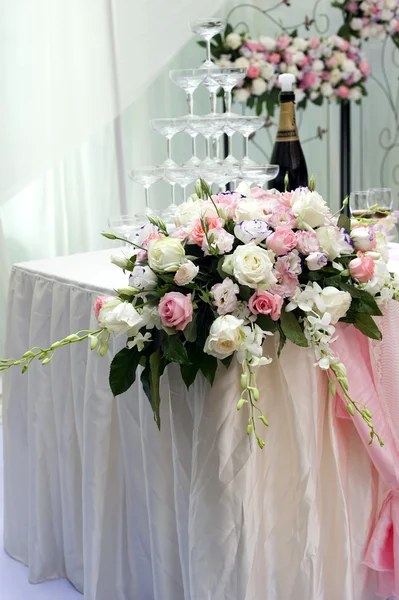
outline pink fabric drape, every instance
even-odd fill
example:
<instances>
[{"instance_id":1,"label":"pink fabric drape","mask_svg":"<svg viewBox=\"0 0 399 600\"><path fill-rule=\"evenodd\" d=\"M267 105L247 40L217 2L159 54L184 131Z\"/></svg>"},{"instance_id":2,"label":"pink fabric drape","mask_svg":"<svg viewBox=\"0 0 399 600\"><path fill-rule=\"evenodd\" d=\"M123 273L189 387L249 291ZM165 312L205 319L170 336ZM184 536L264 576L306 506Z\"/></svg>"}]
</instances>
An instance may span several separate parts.
<instances>
[{"instance_id":1,"label":"pink fabric drape","mask_svg":"<svg viewBox=\"0 0 399 600\"><path fill-rule=\"evenodd\" d=\"M399 420L390 419L386 409L387 404L383 401L384 387L376 372L373 345L367 338L352 326L341 324L338 328L339 337L332 348L348 368L349 394L353 399L364 403L371 413L375 429L384 441L382 448L376 439L370 444L370 430L359 414L355 412L353 422L367 450L372 461L389 490L382 505L378 519L371 533L364 559L366 565L377 572L378 582L377 594L383 597L399 597L399 453L396 441L399 433ZM347 416L344 400L338 393L337 416L342 417ZM393 385L388 393L396 395L390 400L399 401L398 392ZM397 307L391 306L386 311L397 311ZM393 340L386 339L384 345L391 344ZM388 368L394 368L393 364Z\"/></svg>"}]
</instances>

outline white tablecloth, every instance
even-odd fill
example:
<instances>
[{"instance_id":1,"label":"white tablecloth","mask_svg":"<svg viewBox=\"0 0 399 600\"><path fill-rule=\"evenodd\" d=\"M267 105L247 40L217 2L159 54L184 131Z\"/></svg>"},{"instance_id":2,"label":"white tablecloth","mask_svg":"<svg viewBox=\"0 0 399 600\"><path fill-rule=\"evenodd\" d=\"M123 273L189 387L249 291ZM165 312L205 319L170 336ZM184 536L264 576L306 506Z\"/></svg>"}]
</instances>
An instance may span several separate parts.
<instances>
[{"instance_id":1,"label":"white tablecloth","mask_svg":"<svg viewBox=\"0 0 399 600\"><path fill-rule=\"evenodd\" d=\"M66 576L90 600L370 600L375 597L375 576L362 563L364 550L384 492L377 474L350 420L336 420L334 403L328 400L327 382L307 350L287 344L280 359L259 371L260 400L270 423L263 452L246 435L246 413L234 410L240 393L236 364L227 371L222 367L213 388L199 378L187 394L177 370L172 367L162 381L161 433L157 431L148 402L137 382L126 394L114 400L108 388L108 366L121 338L105 359L89 351L86 342L59 350L49 366L32 365L26 375L9 371L4 384L5 526L5 548L10 555L28 565L31 582ZM108 262L109 251L29 263L13 267L8 316L7 355L16 357L35 344L44 347L66 335L94 324L92 305L95 295L126 283L122 272ZM267 350L275 357L275 340L269 337Z\"/></svg>"}]
</instances>

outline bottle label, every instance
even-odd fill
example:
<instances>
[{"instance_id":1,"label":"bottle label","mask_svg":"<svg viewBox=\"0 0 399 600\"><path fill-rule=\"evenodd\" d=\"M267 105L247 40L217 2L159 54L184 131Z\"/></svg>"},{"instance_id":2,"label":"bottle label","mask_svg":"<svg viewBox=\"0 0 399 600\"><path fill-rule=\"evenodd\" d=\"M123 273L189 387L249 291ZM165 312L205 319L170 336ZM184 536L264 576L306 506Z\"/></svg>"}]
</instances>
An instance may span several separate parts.
<instances>
[{"instance_id":1,"label":"bottle label","mask_svg":"<svg viewBox=\"0 0 399 600\"><path fill-rule=\"evenodd\" d=\"M296 124L295 113L295 106L293 102L283 102L280 106L280 114L278 130L276 140L277 142L292 141L298 141L299 138Z\"/></svg>"}]
</instances>

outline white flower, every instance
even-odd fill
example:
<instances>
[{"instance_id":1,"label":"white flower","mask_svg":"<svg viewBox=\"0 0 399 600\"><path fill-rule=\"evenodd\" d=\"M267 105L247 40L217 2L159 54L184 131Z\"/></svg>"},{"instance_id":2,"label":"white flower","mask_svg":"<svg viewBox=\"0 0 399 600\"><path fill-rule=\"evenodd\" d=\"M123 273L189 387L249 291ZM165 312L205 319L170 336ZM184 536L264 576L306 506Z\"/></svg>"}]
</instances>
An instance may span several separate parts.
<instances>
[{"instance_id":1,"label":"white flower","mask_svg":"<svg viewBox=\"0 0 399 600\"><path fill-rule=\"evenodd\" d=\"M292 274L297 275L302 274L302 265L298 250L295 249L290 252L284 256L279 256L277 263L280 266L285 265L287 271Z\"/></svg>"},{"instance_id":2,"label":"white flower","mask_svg":"<svg viewBox=\"0 0 399 600\"><path fill-rule=\"evenodd\" d=\"M250 61L246 58L244 56L240 56L234 63L234 67L239 68L246 68L248 69L250 65Z\"/></svg>"},{"instance_id":3,"label":"white flower","mask_svg":"<svg viewBox=\"0 0 399 600\"><path fill-rule=\"evenodd\" d=\"M356 70L356 66L355 62L351 59L345 58L342 63L341 67L343 71L348 73L352 73Z\"/></svg>"},{"instance_id":4,"label":"white flower","mask_svg":"<svg viewBox=\"0 0 399 600\"><path fill-rule=\"evenodd\" d=\"M179 286L183 286L191 283L198 273L199 271L199 267L195 265L192 261L188 260L184 263L182 263L175 274L174 279L175 283Z\"/></svg>"},{"instance_id":5,"label":"white flower","mask_svg":"<svg viewBox=\"0 0 399 600\"><path fill-rule=\"evenodd\" d=\"M234 100L237 102L246 103L250 95L250 92L248 88L238 88L234 90Z\"/></svg>"},{"instance_id":6,"label":"white flower","mask_svg":"<svg viewBox=\"0 0 399 600\"><path fill-rule=\"evenodd\" d=\"M195 222L201 215L202 207L202 203L200 200L196 199L189 198L189 199L176 207L175 212L174 219L176 227L187 226Z\"/></svg>"},{"instance_id":7,"label":"white flower","mask_svg":"<svg viewBox=\"0 0 399 600\"><path fill-rule=\"evenodd\" d=\"M264 212L264 204L259 200L252 198L243 198L238 204L235 213L235 220L239 223L243 221L261 220L266 221L268 216ZM240 194L239 190L240 186L236 189Z\"/></svg>"},{"instance_id":8,"label":"white flower","mask_svg":"<svg viewBox=\"0 0 399 600\"><path fill-rule=\"evenodd\" d=\"M204 237L202 244L202 249L207 256L210 252L208 241L209 240L212 251L217 251L218 254L225 254L232 250L235 239L233 235L228 233L225 229L214 229L209 232L207 237Z\"/></svg>"},{"instance_id":9,"label":"white flower","mask_svg":"<svg viewBox=\"0 0 399 600\"><path fill-rule=\"evenodd\" d=\"M320 72L324 70L324 63L322 60L318 59L314 61L312 65L312 69L317 72Z\"/></svg>"},{"instance_id":10,"label":"white flower","mask_svg":"<svg viewBox=\"0 0 399 600\"><path fill-rule=\"evenodd\" d=\"M320 95L319 92L313 91L311 91L310 95L310 99L313 101L315 101L319 96Z\"/></svg>"},{"instance_id":11,"label":"white flower","mask_svg":"<svg viewBox=\"0 0 399 600\"><path fill-rule=\"evenodd\" d=\"M219 315L224 315L233 312L237 307L237 296L239 293L239 286L227 277L222 281L224 282L216 284L210 289L214 296L214 300L213 304L217 307L217 311Z\"/></svg>"},{"instance_id":12,"label":"white flower","mask_svg":"<svg viewBox=\"0 0 399 600\"><path fill-rule=\"evenodd\" d=\"M341 230L333 226L325 226L317 228L316 233L317 237L320 243L320 248L327 256L330 261L343 254L351 254L353 250L353 245L348 234Z\"/></svg>"},{"instance_id":13,"label":"white flower","mask_svg":"<svg viewBox=\"0 0 399 600\"><path fill-rule=\"evenodd\" d=\"M169 237L165 237L150 241L147 247L149 267L155 271L164 272L173 272L177 271L179 267L185 260L185 251L179 239Z\"/></svg>"},{"instance_id":14,"label":"white flower","mask_svg":"<svg viewBox=\"0 0 399 600\"><path fill-rule=\"evenodd\" d=\"M292 296L289 303L286 307L286 312L289 312L299 307L303 312L308 312L312 310L314 306L315 298L321 293L322 289L317 282L308 283L304 288L297 286L294 296Z\"/></svg>"},{"instance_id":15,"label":"white flower","mask_svg":"<svg viewBox=\"0 0 399 600\"><path fill-rule=\"evenodd\" d=\"M150 223L147 223L147 224L141 227L135 234L132 240L131 241L135 244L139 246L142 246L142 244L150 235L159 233L159 228Z\"/></svg>"},{"instance_id":16,"label":"white flower","mask_svg":"<svg viewBox=\"0 0 399 600\"><path fill-rule=\"evenodd\" d=\"M381 259L377 259L375 262L375 267L374 274L372 278L366 285L361 287L374 296L382 290L382 288L390 282L390 274L387 267L386 263Z\"/></svg>"},{"instance_id":17,"label":"white flower","mask_svg":"<svg viewBox=\"0 0 399 600\"><path fill-rule=\"evenodd\" d=\"M382 232L378 231L377 233L376 231L376 244L375 251L379 253L382 259L386 262L388 261L389 257L389 248L388 248L386 236Z\"/></svg>"},{"instance_id":18,"label":"white flower","mask_svg":"<svg viewBox=\"0 0 399 600\"><path fill-rule=\"evenodd\" d=\"M376 245L376 237L374 232L372 228L363 226L353 228L350 235L356 249L365 252L370 251L374 249Z\"/></svg>"},{"instance_id":19,"label":"white flower","mask_svg":"<svg viewBox=\"0 0 399 600\"><path fill-rule=\"evenodd\" d=\"M135 335L133 339L127 343L127 348L131 349L137 346L139 353L140 351L141 353L144 348L145 343L149 342L152 338L150 333L148 332L143 335L140 331Z\"/></svg>"},{"instance_id":20,"label":"white flower","mask_svg":"<svg viewBox=\"0 0 399 600\"><path fill-rule=\"evenodd\" d=\"M234 235L241 241L245 244L252 242L258 244L266 239L271 232L266 222L258 219L253 220L245 220L237 223L234 229Z\"/></svg>"},{"instance_id":21,"label":"white flower","mask_svg":"<svg viewBox=\"0 0 399 600\"><path fill-rule=\"evenodd\" d=\"M322 95L326 97L330 97L333 93L333 89L330 83L326 82L323 82L321 85L321 91Z\"/></svg>"},{"instance_id":22,"label":"white flower","mask_svg":"<svg viewBox=\"0 0 399 600\"><path fill-rule=\"evenodd\" d=\"M292 54L292 62L295 64L302 61L305 57L305 56L304 52L300 51L294 51Z\"/></svg>"},{"instance_id":23,"label":"white flower","mask_svg":"<svg viewBox=\"0 0 399 600\"><path fill-rule=\"evenodd\" d=\"M158 283L158 278L154 272L147 266L136 265L133 270L129 278L129 286L143 290L151 290L156 288Z\"/></svg>"},{"instance_id":24,"label":"white flower","mask_svg":"<svg viewBox=\"0 0 399 600\"><path fill-rule=\"evenodd\" d=\"M353 87L355 88L351 88L349 94L348 98L353 101L357 101L361 99L362 95L361 89L358 87Z\"/></svg>"},{"instance_id":25,"label":"white flower","mask_svg":"<svg viewBox=\"0 0 399 600\"><path fill-rule=\"evenodd\" d=\"M262 66L260 73L262 78L268 81L274 76L275 72L275 68L274 64L270 63L267 63Z\"/></svg>"},{"instance_id":26,"label":"white flower","mask_svg":"<svg viewBox=\"0 0 399 600\"><path fill-rule=\"evenodd\" d=\"M345 316L349 309L351 304L351 295L347 292L342 291L332 286L328 286L323 289L320 294L316 296L314 300L315 304L316 310L321 316L328 312L331 316L331 324L336 324L339 320Z\"/></svg>"},{"instance_id":27,"label":"white flower","mask_svg":"<svg viewBox=\"0 0 399 600\"><path fill-rule=\"evenodd\" d=\"M258 77L253 80L252 85L252 93L257 96L261 96L267 89L267 85L265 81L265 80L260 77Z\"/></svg>"},{"instance_id":28,"label":"white flower","mask_svg":"<svg viewBox=\"0 0 399 600\"><path fill-rule=\"evenodd\" d=\"M248 244L237 247L232 256L232 264L234 276L238 282L251 288L268 289L277 281L272 272L273 264L271 257L273 254L253 244Z\"/></svg>"},{"instance_id":29,"label":"white flower","mask_svg":"<svg viewBox=\"0 0 399 600\"><path fill-rule=\"evenodd\" d=\"M328 262L328 258L326 254L321 252L313 252L307 256L305 260L308 268L310 271L314 271L319 270L326 266L327 262Z\"/></svg>"},{"instance_id":30,"label":"white flower","mask_svg":"<svg viewBox=\"0 0 399 600\"><path fill-rule=\"evenodd\" d=\"M241 327L243 325L244 321L231 315L225 315L217 318L213 323L210 329L209 335L205 343L204 352L221 360L233 354L240 346L242 334Z\"/></svg>"},{"instance_id":31,"label":"white flower","mask_svg":"<svg viewBox=\"0 0 399 600\"><path fill-rule=\"evenodd\" d=\"M275 50L276 46L276 40L270 37L266 36L260 36L259 41L266 49L268 52L272 52Z\"/></svg>"},{"instance_id":32,"label":"white flower","mask_svg":"<svg viewBox=\"0 0 399 600\"><path fill-rule=\"evenodd\" d=\"M142 325L142 318L130 302L122 302L119 298L115 298L105 303L104 303L99 313L98 320L101 327L104 327L116 335L126 333L133 328Z\"/></svg>"},{"instance_id":33,"label":"white flower","mask_svg":"<svg viewBox=\"0 0 399 600\"><path fill-rule=\"evenodd\" d=\"M342 73L339 68L334 68L330 73L330 82L333 87L334 87L341 81L342 77Z\"/></svg>"},{"instance_id":34,"label":"white flower","mask_svg":"<svg viewBox=\"0 0 399 600\"><path fill-rule=\"evenodd\" d=\"M306 95L303 89L299 88L296 88L294 94L295 92L295 100L298 104L299 103L304 99Z\"/></svg>"},{"instance_id":35,"label":"white flower","mask_svg":"<svg viewBox=\"0 0 399 600\"><path fill-rule=\"evenodd\" d=\"M286 72L291 74L295 76L297 78L299 71L297 66L295 65L289 65L287 68Z\"/></svg>"},{"instance_id":36,"label":"white flower","mask_svg":"<svg viewBox=\"0 0 399 600\"><path fill-rule=\"evenodd\" d=\"M153 306L147 305L142 308L140 314L142 319L142 323L139 328L144 327L150 330L154 328L161 329L162 326L160 317L157 306Z\"/></svg>"},{"instance_id":37,"label":"white flower","mask_svg":"<svg viewBox=\"0 0 399 600\"><path fill-rule=\"evenodd\" d=\"M273 360L269 357L263 357L263 344L264 338L268 333L264 332L257 324L243 326L241 329L242 330L241 343L236 355L237 360L241 364L248 361L249 358L251 358L250 362L251 366L260 366L265 364L269 364Z\"/></svg>"},{"instance_id":38,"label":"white flower","mask_svg":"<svg viewBox=\"0 0 399 600\"><path fill-rule=\"evenodd\" d=\"M354 17L355 18L352 18L349 24L351 29L354 31L359 31L362 29L363 25L362 19Z\"/></svg>"},{"instance_id":39,"label":"white flower","mask_svg":"<svg viewBox=\"0 0 399 600\"><path fill-rule=\"evenodd\" d=\"M232 32L226 36L225 41L226 46L234 50L238 49L242 44L241 37L240 35L234 32Z\"/></svg>"},{"instance_id":40,"label":"white flower","mask_svg":"<svg viewBox=\"0 0 399 600\"><path fill-rule=\"evenodd\" d=\"M307 188L298 188L294 193L291 199L291 206L293 213L297 216L298 224L298 228L302 229L306 229L306 225L312 227L317 227L323 224L328 213L328 206L322 197L316 192L312 192Z\"/></svg>"},{"instance_id":41,"label":"white flower","mask_svg":"<svg viewBox=\"0 0 399 600\"><path fill-rule=\"evenodd\" d=\"M130 261L129 260L126 256L118 255L111 255L111 259L110 260L112 264L114 264L122 269L126 269Z\"/></svg>"},{"instance_id":42,"label":"white flower","mask_svg":"<svg viewBox=\"0 0 399 600\"><path fill-rule=\"evenodd\" d=\"M231 57L231 55L221 55L220 59L217 61L217 65L221 68L227 68L231 67L232 64L230 59Z\"/></svg>"},{"instance_id":43,"label":"white flower","mask_svg":"<svg viewBox=\"0 0 399 600\"><path fill-rule=\"evenodd\" d=\"M292 42L292 44L297 50L304 51L308 46L308 42L306 39L299 37L295 37Z\"/></svg>"}]
</instances>

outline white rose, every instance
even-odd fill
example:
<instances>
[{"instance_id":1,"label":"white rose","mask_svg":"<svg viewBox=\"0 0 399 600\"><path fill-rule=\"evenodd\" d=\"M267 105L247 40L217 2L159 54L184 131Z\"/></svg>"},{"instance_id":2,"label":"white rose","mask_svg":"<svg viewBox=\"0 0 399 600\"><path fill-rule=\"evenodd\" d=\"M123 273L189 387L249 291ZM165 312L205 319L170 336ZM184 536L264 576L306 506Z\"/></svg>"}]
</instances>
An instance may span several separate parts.
<instances>
[{"instance_id":1,"label":"white rose","mask_svg":"<svg viewBox=\"0 0 399 600\"><path fill-rule=\"evenodd\" d=\"M241 328L243 324L243 320L237 318L231 315L225 315L217 318L213 323L210 329L209 335L205 343L204 352L221 360L233 354L240 347L242 335Z\"/></svg>"},{"instance_id":2,"label":"white rose","mask_svg":"<svg viewBox=\"0 0 399 600\"><path fill-rule=\"evenodd\" d=\"M258 200L251 198L245 198L238 203L235 213L235 219L237 223L248 220L261 220L266 221L267 217L264 212L264 208L263 203Z\"/></svg>"},{"instance_id":3,"label":"white rose","mask_svg":"<svg viewBox=\"0 0 399 600\"><path fill-rule=\"evenodd\" d=\"M351 59L346 58L346 59L343 60L341 67L343 71L348 73L352 73L355 71L356 67L355 62Z\"/></svg>"},{"instance_id":4,"label":"white rose","mask_svg":"<svg viewBox=\"0 0 399 600\"><path fill-rule=\"evenodd\" d=\"M324 62L321 60L315 60L312 65L312 69L317 72L320 72L324 70Z\"/></svg>"},{"instance_id":5,"label":"white rose","mask_svg":"<svg viewBox=\"0 0 399 600\"><path fill-rule=\"evenodd\" d=\"M390 21L392 17L392 12L389 10L385 9L381 11L380 20L383 21L388 22Z\"/></svg>"},{"instance_id":6,"label":"white rose","mask_svg":"<svg viewBox=\"0 0 399 600\"><path fill-rule=\"evenodd\" d=\"M101 327L104 327L116 335L126 333L133 328L136 328L142 324L142 318L130 302L122 302L119 298L115 298L103 304L103 305L99 312L98 321Z\"/></svg>"},{"instance_id":7,"label":"white rose","mask_svg":"<svg viewBox=\"0 0 399 600\"><path fill-rule=\"evenodd\" d=\"M129 260L126 256L118 255L111 255L110 259L111 263L121 268L122 269L126 269L130 261Z\"/></svg>"},{"instance_id":8,"label":"white rose","mask_svg":"<svg viewBox=\"0 0 399 600\"><path fill-rule=\"evenodd\" d=\"M331 286L327 286L314 299L317 311L322 317L327 311L331 316L331 323L332 325L336 324L339 320L345 316L351 305L351 295L347 292L341 291Z\"/></svg>"},{"instance_id":9,"label":"white rose","mask_svg":"<svg viewBox=\"0 0 399 600\"><path fill-rule=\"evenodd\" d=\"M287 68L286 72L293 75L297 78L299 71L297 66L295 65L289 65Z\"/></svg>"},{"instance_id":10,"label":"white rose","mask_svg":"<svg viewBox=\"0 0 399 600\"><path fill-rule=\"evenodd\" d=\"M176 207L174 216L174 220L176 227L186 226L191 224L195 222L201 215L202 208L202 204L200 200L196 199L189 198L189 199Z\"/></svg>"},{"instance_id":11,"label":"white rose","mask_svg":"<svg viewBox=\"0 0 399 600\"><path fill-rule=\"evenodd\" d=\"M266 63L266 64L262 66L260 73L262 78L268 81L274 76L275 72L275 68L274 64L270 63Z\"/></svg>"},{"instance_id":12,"label":"white rose","mask_svg":"<svg viewBox=\"0 0 399 600\"><path fill-rule=\"evenodd\" d=\"M256 77L252 82L252 93L257 96L261 96L267 89L267 85L265 81L260 77Z\"/></svg>"},{"instance_id":13,"label":"white rose","mask_svg":"<svg viewBox=\"0 0 399 600\"><path fill-rule=\"evenodd\" d=\"M324 224L325 218L329 211L326 203L322 197L316 192L312 192L307 188L298 188L294 193L291 199L291 206L293 213L297 216L298 222L298 228L305 229L307 225L313 228Z\"/></svg>"},{"instance_id":14,"label":"white rose","mask_svg":"<svg viewBox=\"0 0 399 600\"><path fill-rule=\"evenodd\" d=\"M240 35L234 32L232 32L226 36L225 41L226 46L234 50L238 49L242 44L241 37Z\"/></svg>"},{"instance_id":15,"label":"white rose","mask_svg":"<svg viewBox=\"0 0 399 600\"><path fill-rule=\"evenodd\" d=\"M328 258L326 254L321 252L314 252L309 254L305 259L307 266L310 271L314 271L319 270L326 266L327 262L328 262Z\"/></svg>"},{"instance_id":16,"label":"white rose","mask_svg":"<svg viewBox=\"0 0 399 600\"><path fill-rule=\"evenodd\" d=\"M348 234L344 233L344 231L332 226L325 226L317 228L316 233L317 237L320 243L320 248L328 257L330 261L343 254L350 254L353 250L353 244Z\"/></svg>"},{"instance_id":17,"label":"white rose","mask_svg":"<svg viewBox=\"0 0 399 600\"><path fill-rule=\"evenodd\" d=\"M310 95L310 99L313 101L315 101L319 96L320 95L319 92L313 91L311 91Z\"/></svg>"},{"instance_id":18,"label":"white rose","mask_svg":"<svg viewBox=\"0 0 399 600\"><path fill-rule=\"evenodd\" d=\"M266 49L268 52L272 52L275 50L276 46L276 40L270 37L266 36L260 36L259 41Z\"/></svg>"},{"instance_id":19,"label":"white rose","mask_svg":"<svg viewBox=\"0 0 399 600\"><path fill-rule=\"evenodd\" d=\"M255 244L258 244L266 239L271 232L266 222L261 220L245 220L236 224L234 230L234 235L241 241L245 244L252 242Z\"/></svg>"},{"instance_id":20,"label":"white rose","mask_svg":"<svg viewBox=\"0 0 399 600\"><path fill-rule=\"evenodd\" d=\"M326 82L323 82L321 85L321 91L322 95L326 97L330 97L333 93L333 89L330 83Z\"/></svg>"},{"instance_id":21,"label":"white rose","mask_svg":"<svg viewBox=\"0 0 399 600\"><path fill-rule=\"evenodd\" d=\"M360 18L355 18L357 17L353 18L352 18L349 24L351 29L354 31L359 31L362 29L363 25L362 19Z\"/></svg>"},{"instance_id":22,"label":"white rose","mask_svg":"<svg viewBox=\"0 0 399 600\"><path fill-rule=\"evenodd\" d=\"M169 237L165 237L150 241L147 248L148 254L148 260L150 268L157 272L173 272L177 271L179 267L185 260L185 251L179 239Z\"/></svg>"},{"instance_id":23,"label":"white rose","mask_svg":"<svg viewBox=\"0 0 399 600\"><path fill-rule=\"evenodd\" d=\"M299 88L296 88L294 94L295 92L295 100L298 104L299 103L304 99L306 95L303 89Z\"/></svg>"},{"instance_id":24,"label":"white rose","mask_svg":"<svg viewBox=\"0 0 399 600\"><path fill-rule=\"evenodd\" d=\"M292 44L297 50L304 51L308 46L308 42L306 39L299 37L295 37L292 42Z\"/></svg>"},{"instance_id":25,"label":"white rose","mask_svg":"<svg viewBox=\"0 0 399 600\"><path fill-rule=\"evenodd\" d=\"M210 289L214 296L214 300L213 304L217 307L217 311L219 315L224 315L233 312L237 307L237 296L239 293L239 286L227 277L222 281L224 282L216 284Z\"/></svg>"},{"instance_id":26,"label":"white rose","mask_svg":"<svg viewBox=\"0 0 399 600\"><path fill-rule=\"evenodd\" d=\"M230 61L231 56L229 55L221 55L220 59L217 62L218 67L223 68L228 68L232 66L231 59Z\"/></svg>"},{"instance_id":27,"label":"white rose","mask_svg":"<svg viewBox=\"0 0 399 600\"><path fill-rule=\"evenodd\" d=\"M154 272L147 266L136 265L133 270L129 278L129 286L143 290L151 290L156 288L158 283L158 278Z\"/></svg>"},{"instance_id":28,"label":"white rose","mask_svg":"<svg viewBox=\"0 0 399 600\"><path fill-rule=\"evenodd\" d=\"M334 68L330 73L330 82L332 86L336 86L338 83L342 78L342 71L341 73L340 69Z\"/></svg>"},{"instance_id":29,"label":"white rose","mask_svg":"<svg viewBox=\"0 0 399 600\"><path fill-rule=\"evenodd\" d=\"M256 289L258 288L266 289L270 288L277 281L272 272L273 264L271 258L273 254L253 244L248 244L237 247L232 256L232 263L234 276L240 284Z\"/></svg>"},{"instance_id":30,"label":"white rose","mask_svg":"<svg viewBox=\"0 0 399 600\"><path fill-rule=\"evenodd\" d=\"M199 267L195 265L192 261L188 260L188 261L180 265L174 277L175 283L179 286L183 286L191 283L198 273L199 271Z\"/></svg>"},{"instance_id":31,"label":"white rose","mask_svg":"<svg viewBox=\"0 0 399 600\"><path fill-rule=\"evenodd\" d=\"M246 103L250 95L250 90L247 88L238 88L234 90L234 100L237 102Z\"/></svg>"},{"instance_id":32,"label":"white rose","mask_svg":"<svg viewBox=\"0 0 399 600\"><path fill-rule=\"evenodd\" d=\"M292 62L295 64L302 61L305 57L305 54L301 51L294 51L292 55Z\"/></svg>"},{"instance_id":33,"label":"white rose","mask_svg":"<svg viewBox=\"0 0 399 600\"><path fill-rule=\"evenodd\" d=\"M359 87L355 87L351 89L350 90L348 97L349 99L353 101L357 101L361 99L362 95L361 89Z\"/></svg>"},{"instance_id":34,"label":"white rose","mask_svg":"<svg viewBox=\"0 0 399 600\"><path fill-rule=\"evenodd\" d=\"M250 64L250 61L246 58L242 56L241 55L234 63L234 67L239 68L249 68Z\"/></svg>"},{"instance_id":35,"label":"white rose","mask_svg":"<svg viewBox=\"0 0 399 600\"><path fill-rule=\"evenodd\" d=\"M356 249L365 252L370 251L374 249L376 245L376 237L374 231L369 227L364 227L362 226L353 228L350 235Z\"/></svg>"}]
</instances>

